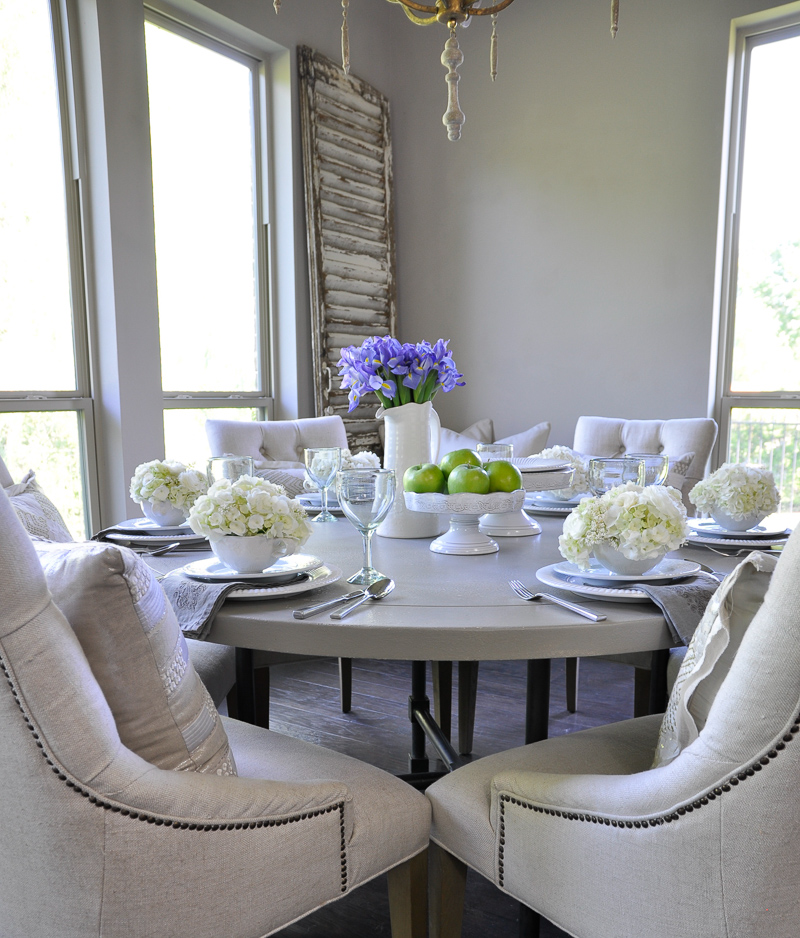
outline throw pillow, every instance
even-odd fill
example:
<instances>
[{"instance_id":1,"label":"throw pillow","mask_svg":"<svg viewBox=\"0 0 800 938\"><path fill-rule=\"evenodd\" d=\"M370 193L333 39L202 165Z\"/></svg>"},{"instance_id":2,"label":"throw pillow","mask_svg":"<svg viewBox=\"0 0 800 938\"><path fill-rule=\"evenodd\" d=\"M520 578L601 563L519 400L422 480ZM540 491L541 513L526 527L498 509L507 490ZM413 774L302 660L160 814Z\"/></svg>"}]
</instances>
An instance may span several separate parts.
<instances>
[{"instance_id":1,"label":"throw pillow","mask_svg":"<svg viewBox=\"0 0 800 938\"><path fill-rule=\"evenodd\" d=\"M112 544L88 542L69 545L35 544L53 599L71 624L113 713L122 743L152 764L165 769L186 770L223 775L236 775L236 768L223 724L209 694L190 662L186 642L174 612L149 566L131 550Z\"/></svg>"},{"instance_id":2,"label":"throw pillow","mask_svg":"<svg viewBox=\"0 0 800 938\"><path fill-rule=\"evenodd\" d=\"M281 485L286 491L287 496L291 498L295 498L304 492L305 469L294 469L260 468L255 471L256 476L264 479L275 484Z\"/></svg>"},{"instance_id":3,"label":"throw pillow","mask_svg":"<svg viewBox=\"0 0 800 938\"><path fill-rule=\"evenodd\" d=\"M551 427L550 422L542 422L524 431L492 442L511 444L514 446L514 457L517 458L530 456L539 453L546 446Z\"/></svg>"},{"instance_id":4,"label":"throw pillow","mask_svg":"<svg viewBox=\"0 0 800 938\"><path fill-rule=\"evenodd\" d=\"M72 542L73 538L57 508L44 493L36 481L35 474L31 469L23 478L21 482L7 486L5 490L17 515L25 528L32 537L58 542Z\"/></svg>"},{"instance_id":5,"label":"throw pillow","mask_svg":"<svg viewBox=\"0 0 800 938\"><path fill-rule=\"evenodd\" d=\"M728 673L748 626L761 606L777 561L776 557L760 552L753 552L724 580L710 601L688 647L674 684L660 730L653 768L668 764L696 739L704 726L719 689Z\"/></svg>"},{"instance_id":6,"label":"throw pillow","mask_svg":"<svg viewBox=\"0 0 800 938\"><path fill-rule=\"evenodd\" d=\"M286 460L276 460L254 459L254 467L257 471L272 470L285 470L290 469L294 470L299 469L304 471L305 467L303 462Z\"/></svg>"},{"instance_id":7,"label":"throw pillow","mask_svg":"<svg viewBox=\"0 0 800 938\"><path fill-rule=\"evenodd\" d=\"M474 449L479 442L489 443L494 442L493 435L493 421L489 418L485 418L474 423L460 433L442 427L437 461L441 461L443 457L449 453L459 449Z\"/></svg>"}]
</instances>

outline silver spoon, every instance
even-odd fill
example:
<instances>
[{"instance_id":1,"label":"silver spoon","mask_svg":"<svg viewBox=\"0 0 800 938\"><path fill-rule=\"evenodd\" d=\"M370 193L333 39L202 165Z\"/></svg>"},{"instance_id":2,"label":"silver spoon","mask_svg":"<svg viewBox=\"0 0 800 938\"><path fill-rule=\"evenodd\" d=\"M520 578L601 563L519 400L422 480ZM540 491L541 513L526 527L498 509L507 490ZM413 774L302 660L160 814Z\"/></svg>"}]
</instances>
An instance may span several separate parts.
<instances>
[{"instance_id":1,"label":"silver spoon","mask_svg":"<svg viewBox=\"0 0 800 938\"><path fill-rule=\"evenodd\" d=\"M172 551L180 547L181 546L180 542L175 542L150 550L141 551L140 554L144 556L149 556L154 557L163 555Z\"/></svg>"},{"instance_id":2,"label":"silver spoon","mask_svg":"<svg viewBox=\"0 0 800 938\"><path fill-rule=\"evenodd\" d=\"M340 620L346 617L351 612L359 606L371 599L381 599L393 591L395 584L392 579L385 577L378 580L365 589L364 594L358 599L345 608L331 614L330 618L336 620Z\"/></svg>"}]
</instances>

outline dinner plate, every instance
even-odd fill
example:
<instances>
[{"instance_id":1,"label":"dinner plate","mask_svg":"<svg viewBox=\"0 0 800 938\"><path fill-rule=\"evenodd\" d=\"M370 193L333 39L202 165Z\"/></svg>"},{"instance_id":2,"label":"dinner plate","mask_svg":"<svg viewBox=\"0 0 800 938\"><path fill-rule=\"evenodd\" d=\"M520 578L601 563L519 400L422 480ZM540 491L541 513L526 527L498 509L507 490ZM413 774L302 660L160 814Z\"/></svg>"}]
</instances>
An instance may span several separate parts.
<instances>
[{"instance_id":1,"label":"dinner plate","mask_svg":"<svg viewBox=\"0 0 800 938\"><path fill-rule=\"evenodd\" d=\"M522 457L520 458L513 458L509 461L518 468L520 472L535 472L552 471L571 468L571 463L562 459L539 457Z\"/></svg>"},{"instance_id":2,"label":"dinner plate","mask_svg":"<svg viewBox=\"0 0 800 938\"><path fill-rule=\"evenodd\" d=\"M145 517L141 517L124 521L114 525L114 529L119 532L137 535L159 535L194 534L187 521L178 526L162 526L157 524L150 519Z\"/></svg>"},{"instance_id":3,"label":"dinner plate","mask_svg":"<svg viewBox=\"0 0 800 938\"><path fill-rule=\"evenodd\" d=\"M665 558L651 570L641 575L623 575L609 571L592 558L590 571L581 570L577 565L570 562L560 562L553 567L555 573L566 578L575 578L590 585L613 586L641 583L672 583L696 574L701 570L701 565L696 562L680 559Z\"/></svg>"},{"instance_id":4,"label":"dinner plate","mask_svg":"<svg viewBox=\"0 0 800 938\"><path fill-rule=\"evenodd\" d=\"M321 588L336 582L342 578L342 571L335 567L323 564L311 571L301 580L295 582L270 586L266 585L247 587L232 590L225 598L236 600L257 600L277 598L304 593Z\"/></svg>"},{"instance_id":5,"label":"dinner plate","mask_svg":"<svg viewBox=\"0 0 800 938\"><path fill-rule=\"evenodd\" d=\"M323 565L319 558L306 554L294 554L280 559L267 569L256 573L238 573L215 557L207 558L187 564L181 569L182 573L191 578L210 582L251 581L263 584L274 579L285 579L303 573L309 573Z\"/></svg>"},{"instance_id":6,"label":"dinner plate","mask_svg":"<svg viewBox=\"0 0 800 938\"><path fill-rule=\"evenodd\" d=\"M557 498L546 493L542 493L535 496L535 501L540 504L550 507L568 507L570 510L578 505L583 498L589 497L587 492L567 500Z\"/></svg>"},{"instance_id":7,"label":"dinner plate","mask_svg":"<svg viewBox=\"0 0 800 938\"><path fill-rule=\"evenodd\" d=\"M574 506L565 505L547 504L542 503L537 499L532 499L526 498L523 508L528 514L535 514L565 516L571 513Z\"/></svg>"},{"instance_id":8,"label":"dinner plate","mask_svg":"<svg viewBox=\"0 0 800 938\"><path fill-rule=\"evenodd\" d=\"M194 547L207 542L205 536L197 534L190 529L183 529L185 533L177 533L165 535L147 534L134 535L110 531L102 536L106 540L126 546L147 547L155 547L177 542L183 545Z\"/></svg>"},{"instance_id":9,"label":"dinner plate","mask_svg":"<svg viewBox=\"0 0 800 938\"><path fill-rule=\"evenodd\" d=\"M786 533L776 538L761 537L757 538L725 537L702 535L693 532L688 536L685 546L705 546L727 550L733 548L749 548L753 550L765 549L774 546L782 546L786 543L789 533L788 528Z\"/></svg>"},{"instance_id":10,"label":"dinner plate","mask_svg":"<svg viewBox=\"0 0 800 938\"><path fill-rule=\"evenodd\" d=\"M719 539L759 540L765 538L771 538L788 537L790 531L786 529L774 528L767 528L763 525L758 525L745 531L732 531L721 526L712 520L706 519L689 518L688 523L692 530L698 534Z\"/></svg>"},{"instance_id":11,"label":"dinner plate","mask_svg":"<svg viewBox=\"0 0 800 938\"><path fill-rule=\"evenodd\" d=\"M539 581L548 586L568 591L578 595L605 601L628 603L651 602L650 597L642 590L635 587L612 587L596 586L584 583L576 577L562 577L553 571L558 564L552 564L536 571L536 576Z\"/></svg>"}]
</instances>

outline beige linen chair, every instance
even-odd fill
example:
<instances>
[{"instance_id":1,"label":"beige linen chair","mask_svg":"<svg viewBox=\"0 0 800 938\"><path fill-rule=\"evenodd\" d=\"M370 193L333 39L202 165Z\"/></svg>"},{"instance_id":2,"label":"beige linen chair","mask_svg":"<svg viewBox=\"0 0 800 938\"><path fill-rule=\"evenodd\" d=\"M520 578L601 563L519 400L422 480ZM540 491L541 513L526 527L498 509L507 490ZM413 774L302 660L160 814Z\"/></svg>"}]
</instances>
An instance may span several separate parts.
<instances>
[{"instance_id":1,"label":"beige linen chair","mask_svg":"<svg viewBox=\"0 0 800 938\"><path fill-rule=\"evenodd\" d=\"M235 680L235 652L233 648L209 642L203 642L187 639L190 658L201 679L209 691L216 706L220 706L234 688ZM16 494L17 489L5 463L0 456L0 485L10 497L12 505L17 511L16 504L22 496ZM26 510L18 513L23 523L31 518L30 508L31 502L26 501ZM57 509L53 505L52 510L57 514ZM38 496L40 500L43 493L39 491Z\"/></svg>"},{"instance_id":2,"label":"beige linen chair","mask_svg":"<svg viewBox=\"0 0 800 938\"><path fill-rule=\"evenodd\" d=\"M256 727L218 716L187 660L178 623L152 573L132 551L109 544L52 545L52 576L67 582L75 563L113 591L117 604L112 619L91 595L74 627L52 600L38 556L4 493L0 493L0 808L0 903L3 935L43 938L182 938L251 938L268 935L388 870L394 938L421 938L425 933L425 875L430 810L424 797L400 780L357 760ZM110 641L106 632L124 630Z\"/></svg>"},{"instance_id":3,"label":"beige linen chair","mask_svg":"<svg viewBox=\"0 0 800 938\"><path fill-rule=\"evenodd\" d=\"M694 938L701 936L792 938L797 935L800 815L796 784L800 775L800 531L796 531L783 551L762 601L756 601L759 573L743 575L724 598L725 582L715 597L720 603L703 622L703 643L693 640L670 701L670 720L649 716L589 729L485 757L436 782L426 791L433 807L432 841L442 848L430 856L433 873L431 938L458 938L466 865L572 935L587 938Z\"/></svg>"},{"instance_id":4,"label":"beige linen chair","mask_svg":"<svg viewBox=\"0 0 800 938\"><path fill-rule=\"evenodd\" d=\"M703 478L717 434L717 424L712 418L685 418L661 420L633 420L595 416L580 416L577 421L574 436L573 449L587 456L611 457L632 453L667 453L674 471L674 460L682 463L677 474L673 471L667 481L680 490L690 515L696 513L687 496L694 485ZM651 673L651 655L645 652L606 657L606 659L634 666L634 715L640 716L649 712ZM578 695L578 658L566 659L567 710L576 712ZM691 455L690 461L682 458Z\"/></svg>"},{"instance_id":5,"label":"beige linen chair","mask_svg":"<svg viewBox=\"0 0 800 938\"><path fill-rule=\"evenodd\" d=\"M284 485L289 496L294 497L303 491L304 467L304 449L314 447L348 447L347 434L341 416L329 416L291 420L259 421L208 419L205 426L211 456L219 456L227 453L253 457L256 474ZM254 655L256 682L256 705L258 723L266 728L269 724L269 666L300 660L304 657L257 651ZM343 713L350 712L352 701L352 659L340 658L339 663L340 702Z\"/></svg>"}]
</instances>

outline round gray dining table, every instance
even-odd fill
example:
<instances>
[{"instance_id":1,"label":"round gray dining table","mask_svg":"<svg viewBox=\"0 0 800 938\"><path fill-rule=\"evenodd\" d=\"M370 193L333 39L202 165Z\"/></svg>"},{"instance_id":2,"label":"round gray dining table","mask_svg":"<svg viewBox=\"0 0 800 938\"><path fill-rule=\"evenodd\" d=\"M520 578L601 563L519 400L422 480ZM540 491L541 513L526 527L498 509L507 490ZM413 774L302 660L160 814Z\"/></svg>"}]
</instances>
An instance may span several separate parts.
<instances>
[{"instance_id":1,"label":"round gray dining table","mask_svg":"<svg viewBox=\"0 0 800 938\"><path fill-rule=\"evenodd\" d=\"M497 538L499 551L470 557L432 553L429 539L373 538L373 564L397 583L388 598L367 602L345 619L332 621L329 610L300 621L291 615L294 609L353 590L346 578L362 566L362 538L346 519L314 526L314 533L302 550L343 571L341 580L313 592L260 601L227 600L217 614L207 639L237 647L237 677L240 717L251 720L255 707L252 674L252 650L319 656L406 660L412 662L411 726L412 744L410 762L412 774L427 770L426 734L450 769L460 761L429 714L425 693L426 661L526 660L528 664L528 697L526 703L526 743L546 737L549 706L549 667L552 658L597 656L644 650L665 657L674 643L661 611L649 601L621 603L582 599L565 590L558 594L607 617L595 623L546 601L524 602L513 593L507 582L514 577L535 590L540 586L535 576L538 568L562 560L557 544L563 518L539 516L540 535ZM715 556L714 568L729 570L736 561ZM709 563L709 555L697 550L681 554ZM174 567L180 558L164 558Z\"/></svg>"}]
</instances>

